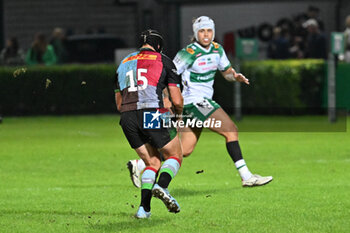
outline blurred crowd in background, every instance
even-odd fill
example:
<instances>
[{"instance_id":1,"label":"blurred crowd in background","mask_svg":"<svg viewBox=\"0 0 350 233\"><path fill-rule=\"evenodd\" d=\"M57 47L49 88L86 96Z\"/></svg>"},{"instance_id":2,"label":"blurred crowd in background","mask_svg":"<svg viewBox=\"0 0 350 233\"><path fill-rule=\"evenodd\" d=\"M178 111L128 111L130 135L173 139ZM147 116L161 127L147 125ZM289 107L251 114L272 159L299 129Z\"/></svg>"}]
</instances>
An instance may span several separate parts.
<instances>
[{"instance_id":1,"label":"blurred crowd in background","mask_svg":"<svg viewBox=\"0 0 350 233\"><path fill-rule=\"evenodd\" d=\"M309 58L327 59L328 54L329 42L325 34L324 24L321 18L319 17L320 11L317 7L310 6L305 14L301 14L293 18L292 25L286 23L274 28L273 33L273 38L268 45L267 57L270 59ZM345 21L345 51L346 49L345 60L350 63L350 14ZM341 56L342 60L344 56Z\"/></svg>"},{"instance_id":2,"label":"blurred crowd in background","mask_svg":"<svg viewBox=\"0 0 350 233\"><path fill-rule=\"evenodd\" d=\"M314 58L327 59L327 41L324 32L324 24L322 20L319 16L319 9L310 5L306 14L303 13L293 18L293 20L274 28L273 33L273 39L269 43L268 48L267 57L271 59L305 58Z\"/></svg>"},{"instance_id":3,"label":"blurred crowd in background","mask_svg":"<svg viewBox=\"0 0 350 233\"><path fill-rule=\"evenodd\" d=\"M42 33L37 33L28 51L24 52L21 48L16 37L9 38L6 42L6 46L1 52L0 57L0 61L2 65L21 65L25 64L30 65L42 64L47 65L62 64L67 62L68 56L69 54L66 48L65 42L66 42L64 30L60 28L55 28L52 33L51 39L49 41L46 35Z\"/></svg>"},{"instance_id":4,"label":"blurred crowd in background","mask_svg":"<svg viewBox=\"0 0 350 233\"><path fill-rule=\"evenodd\" d=\"M307 11L293 18L292 23L288 22L279 26L274 27L273 32L273 37L268 43L266 54L267 59L297 59L310 58L327 59L329 43L325 34L325 30L323 21L319 16L320 10L316 7L310 6ZM37 33L28 51L23 51L20 46L16 37L12 37L7 39L5 48L0 52L0 64L5 66L18 65L35 65L39 64L44 65L51 65L75 62L70 58L74 57L73 53L77 43L68 46L66 33L64 29L55 27L49 39L44 33ZM350 63L350 14L345 21L345 29L344 33L345 39L345 53L339 57L340 59ZM102 48L96 45L95 51L99 51L109 48ZM97 34L104 34L106 30L98 30ZM82 58L90 56L82 54ZM94 61L92 58L85 61ZM92 34L88 30L86 34ZM100 57L105 55L99 54ZM117 43L123 44L121 41Z\"/></svg>"}]
</instances>

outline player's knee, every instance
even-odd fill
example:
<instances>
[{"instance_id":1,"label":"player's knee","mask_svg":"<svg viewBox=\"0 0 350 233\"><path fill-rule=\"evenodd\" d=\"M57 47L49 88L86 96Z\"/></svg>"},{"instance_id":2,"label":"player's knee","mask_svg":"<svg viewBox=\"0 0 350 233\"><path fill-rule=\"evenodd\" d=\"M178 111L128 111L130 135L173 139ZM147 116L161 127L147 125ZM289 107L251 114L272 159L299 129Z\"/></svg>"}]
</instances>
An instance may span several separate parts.
<instances>
[{"instance_id":1,"label":"player's knee","mask_svg":"<svg viewBox=\"0 0 350 233\"><path fill-rule=\"evenodd\" d=\"M228 128L229 130L228 131L232 132L238 135L238 128L232 121L231 124L230 123Z\"/></svg>"},{"instance_id":2,"label":"player's knee","mask_svg":"<svg viewBox=\"0 0 350 233\"><path fill-rule=\"evenodd\" d=\"M193 150L193 148L189 148L187 149L183 149L183 156L186 157L190 156L192 154Z\"/></svg>"},{"instance_id":3,"label":"player's knee","mask_svg":"<svg viewBox=\"0 0 350 233\"><path fill-rule=\"evenodd\" d=\"M177 147L179 148L172 148L172 150L163 150L162 152L164 159L168 159L170 157L175 157L179 159L180 160L182 160L183 155L182 152L181 147Z\"/></svg>"},{"instance_id":4,"label":"player's knee","mask_svg":"<svg viewBox=\"0 0 350 233\"><path fill-rule=\"evenodd\" d=\"M232 122L227 129L228 129L227 131L227 135L234 136L234 137L238 137L238 129L236 125Z\"/></svg>"},{"instance_id":5,"label":"player's knee","mask_svg":"<svg viewBox=\"0 0 350 233\"><path fill-rule=\"evenodd\" d=\"M238 132L236 131L229 131L225 132L222 132L221 135L224 136L227 142L233 141L237 141L238 139Z\"/></svg>"},{"instance_id":6,"label":"player's knee","mask_svg":"<svg viewBox=\"0 0 350 233\"><path fill-rule=\"evenodd\" d=\"M238 139L238 131L233 131L231 134L233 135L231 136Z\"/></svg>"}]
</instances>

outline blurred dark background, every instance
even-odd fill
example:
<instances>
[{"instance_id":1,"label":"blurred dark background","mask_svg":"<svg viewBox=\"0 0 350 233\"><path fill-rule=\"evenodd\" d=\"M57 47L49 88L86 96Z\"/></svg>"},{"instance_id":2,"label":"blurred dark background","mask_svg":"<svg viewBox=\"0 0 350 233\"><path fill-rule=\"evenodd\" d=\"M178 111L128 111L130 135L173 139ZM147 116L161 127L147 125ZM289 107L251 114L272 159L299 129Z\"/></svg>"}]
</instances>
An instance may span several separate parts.
<instances>
[{"instance_id":1,"label":"blurred dark background","mask_svg":"<svg viewBox=\"0 0 350 233\"><path fill-rule=\"evenodd\" d=\"M336 92L337 101L336 107L350 112L350 7L350 0L272 0L268 1L262 0L124 0L0 0L0 115L80 114L111 113L116 112L114 100L114 77L117 61L136 49L139 32L151 28L160 31L165 39L164 53L173 58L178 51L189 43L192 36L192 19L205 14L215 20L215 40L223 45L234 67L238 68L235 59L237 55L235 44L238 39L245 38L256 40L258 49L253 62L241 61L241 71L255 84L248 87L242 87L242 100L243 112L254 114L289 114L293 112L310 113L325 113L328 105L327 66L329 57L335 58ZM228 113L234 113L234 85L227 82L218 75L214 84L215 92L214 98ZM330 56L331 32L338 32L344 35L345 50L342 54Z\"/></svg>"},{"instance_id":2,"label":"blurred dark background","mask_svg":"<svg viewBox=\"0 0 350 233\"><path fill-rule=\"evenodd\" d=\"M0 47L4 47L7 38L16 37L21 48L25 51L30 47L36 33L41 32L46 35L48 39L52 37L52 30L57 27L62 28L66 37L81 35L96 35L106 34L117 38L120 42L119 47L135 47L138 33L149 28L157 29L164 35L166 42L166 51L170 57L174 56L179 49L189 42L189 38L192 34L192 19L201 15L207 15L213 18L216 24L216 39L223 44L226 33L231 32L248 37L258 37L259 33L272 34L268 26L274 27L278 24L289 24L288 29L292 30L290 24L298 18L302 21L307 20L308 9L312 7L317 10L317 17L325 34L329 35L330 31L343 31L345 27L344 21L350 10L350 1L344 0L312 0L302 1L272 0L268 1L260 0L219 0L215 1L203 0L88 0L84 1L74 0L0 0ZM267 35L265 40L260 40L262 49L267 50L267 40L273 35ZM262 24L268 25L266 30L258 30ZM266 51L261 56L266 58ZM108 48L116 46L106 46Z\"/></svg>"}]
</instances>

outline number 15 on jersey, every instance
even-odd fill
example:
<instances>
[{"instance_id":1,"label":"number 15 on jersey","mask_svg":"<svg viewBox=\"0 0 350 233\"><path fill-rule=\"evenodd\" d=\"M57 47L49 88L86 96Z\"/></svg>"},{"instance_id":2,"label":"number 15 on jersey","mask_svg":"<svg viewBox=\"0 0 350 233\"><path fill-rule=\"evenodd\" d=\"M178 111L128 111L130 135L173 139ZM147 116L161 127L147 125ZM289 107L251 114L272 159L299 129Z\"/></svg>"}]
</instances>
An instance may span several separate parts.
<instances>
[{"instance_id":1,"label":"number 15 on jersey","mask_svg":"<svg viewBox=\"0 0 350 233\"><path fill-rule=\"evenodd\" d=\"M126 75L129 80L130 86L128 89L129 92L133 92L142 90L146 89L148 85L148 81L146 77L142 75L147 73L147 69L139 68L141 69L137 69L137 76L135 79L133 70L128 71L126 74ZM138 85L139 80L140 81L142 82L142 85Z\"/></svg>"}]
</instances>

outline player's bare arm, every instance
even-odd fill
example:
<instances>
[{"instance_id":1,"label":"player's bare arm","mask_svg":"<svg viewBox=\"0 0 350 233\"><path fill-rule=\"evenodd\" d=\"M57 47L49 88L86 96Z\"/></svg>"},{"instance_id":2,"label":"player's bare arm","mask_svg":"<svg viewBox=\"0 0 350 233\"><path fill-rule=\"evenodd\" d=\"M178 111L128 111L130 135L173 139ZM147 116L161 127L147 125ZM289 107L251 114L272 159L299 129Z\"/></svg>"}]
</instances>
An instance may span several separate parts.
<instances>
[{"instance_id":1,"label":"player's bare arm","mask_svg":"<svg viewBox=\"0 0 350 233\"><path fill-rule=\"evenodd\" d=\"M171 111L172 104L169 97L169 92L167 88L164 88L163 93L163 102L164 108L165 108Z\"/></svg>"},{"instance_id":2,"label":"player's bare arm","mask_svg":"<svg viewBox=\"0 0 350 233\"><path fill-rule=\"evenodd\" d=\"M169 93L172 101L173 107L174 105L174 110L176 115L181 115L183 110L183 97L182 97L180 88L176 86L169 86Z\"/></svg>"},{"instance_id":3,"label":"player's bare arm","mask_svg":"<svg viewBox=\"0 0 350 233\"><path fill-rule=\"evenodd\" d=\"M243 82L248 85L250 84L248 79L242 74L241 73L237 73L232 67L230 67L225 71L221 72L224 78L228 81L234 81Z\"/></svg>"},{"instance_id":4,"label":"player's bare arm","mask_svg":"<svg viewBox=\"0 0 350 233\"><path fill-rule=\"evenodd\" d=\"M120 92L116 92L118 93L115 93L115 98L116 104L118 111L120 111L122 103L122 97Z\"/></svg>"}]
</instances>

